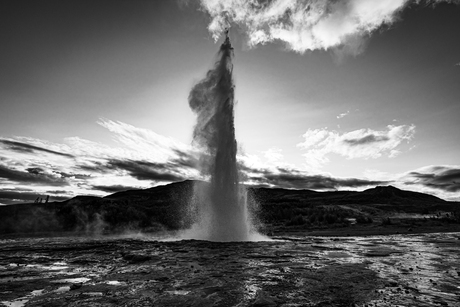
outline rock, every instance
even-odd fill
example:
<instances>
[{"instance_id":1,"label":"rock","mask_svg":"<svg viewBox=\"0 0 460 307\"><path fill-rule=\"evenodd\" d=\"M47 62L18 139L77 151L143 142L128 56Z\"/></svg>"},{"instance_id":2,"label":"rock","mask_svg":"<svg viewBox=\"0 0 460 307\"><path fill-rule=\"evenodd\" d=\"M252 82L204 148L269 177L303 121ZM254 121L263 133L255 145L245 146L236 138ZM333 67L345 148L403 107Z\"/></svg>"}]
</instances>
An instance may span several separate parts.
<instances>
[{"instance_id":1,"label":"rock","mask_svg":"<svg viewBox=\"0 0 460 307\"><path fill-rule=\"evenodd\" d=\"M277 306L279 305L275 302L276 298L273 298L268 295L264 292L263 291L259 291L256 296L256 298L254 302L251 306L254 307L272 307Z\"/></svg>"},{"instance_id":2,"label":"rock","mask_svg":"<svg viewBox=\"0 0 460 307\"><path fill-rule=\"evenodd\" d=\"M160 282L164 282L169 280L169 278L165 276L160 277L154 279Z\"/></svg>"},{"instance_id":3,"label":"rock","mask_svg":"<svg viewBox=\"0 0 460 307\"><path fill-rule=\"evenodd\" d=\"M132 263L137 263L147 261L151 259L151 256L147 255L135 254L126 253L122 253L122 255L123 259L128 261Z\"/></svg>"},{"instance_id":4,"label":"rock","mask_svg":"<svg viewBox=\"0 0 460 307\"><path fill-rule=\"evenodd\" d=\"M269 299L265 298L258 298L260 299L256 299L256 301L250 306L255 307L268 307L277 306L277 304L273 301Z\"/></svg>"},{"instance_id":5,"label":"rock","mask_svg":"<svg viewBox=\"0 0 460 307\"><path fill-rule=\"evenodd\" d=\"M398 285L398 283L396 281L392 280L388 280L385 284L386 287L397 287Z\"/></svg>"},{"instance_id":6,"label":"rock","mask_svg":"<svg viewBox=\"0 0 460 307\"><path fill-rule=\"evenodd\" d=\"M70 286L70 290L76 290L82 287L83 284L81 283L75 283L77 284L73 284Z\"/></svg>"}]
</instances>

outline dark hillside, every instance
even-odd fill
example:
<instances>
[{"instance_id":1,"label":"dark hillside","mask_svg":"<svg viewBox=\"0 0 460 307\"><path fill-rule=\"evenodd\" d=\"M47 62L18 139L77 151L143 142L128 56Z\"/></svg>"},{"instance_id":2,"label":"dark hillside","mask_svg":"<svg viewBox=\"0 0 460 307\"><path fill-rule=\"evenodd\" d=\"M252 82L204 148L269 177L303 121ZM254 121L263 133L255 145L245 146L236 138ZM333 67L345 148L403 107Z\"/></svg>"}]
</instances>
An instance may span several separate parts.
<instances>
[{"instance_id":1,"label":"dark hillside","mask_svg":"<svg viewBox=\"0 0 460 307\"><path fill-rule=\"evenodd\" d=\"M202 182L184 181L142 190L129 190L115 193L104 197L78 196L66 201L41 204L32 203L4 206L0 206L0 233L73 232L88 234L114 233L132 230L152 231L181 229L191 224L184 213L193 194L194 184L205 184ZM258 188L248 188L250 207L256 211L259 218L269 228L274 225L281 227L296 225L307 227L340 225L346 226L350 218L355 218L358 222L369 223L395 212L399 213L404 212L425 214L438 211L455 212L459 211L460 203L448 202L428 194L401 190L391 186L384 187L380 186L361 192L347 191L320 192L309 190L297 190Z\"/></svg>"}]
</instances>

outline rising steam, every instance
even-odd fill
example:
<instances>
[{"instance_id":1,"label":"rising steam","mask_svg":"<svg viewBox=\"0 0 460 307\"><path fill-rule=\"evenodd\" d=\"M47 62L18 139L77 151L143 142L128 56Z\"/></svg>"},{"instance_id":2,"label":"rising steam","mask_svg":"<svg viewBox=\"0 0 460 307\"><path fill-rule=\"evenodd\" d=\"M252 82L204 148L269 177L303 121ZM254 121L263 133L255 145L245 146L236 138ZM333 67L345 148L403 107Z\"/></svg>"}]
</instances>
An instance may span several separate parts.
<instances>
[{"instance_id":1,"label":"rising steam","mask_svg":"<svg viewBox=\"0 0 460 307\"><path fill-rule=\"evenodd\" d=\"M440 2L446 2L455 3L455 1L443 0L341 0L275 0L271 1L261 0L201 0L201 6L212 17L208 28L216 41L225 29L234 24L239 25L247 34L249 47L278 40L284 42L289 49L299 53L303 53L308 50L339 48L347 53L355 55L363 51L364 38L383 26L391 25L397 19L398 15L403 9L411 4L417 4L434 5Z\"/></svg>"},{"instance_id":2,"label":"rising steam","mask_svg":"<svg viewBox=\"0 0 460 307\"><path fill-rule=\"evenodd\" d=\"M246 194L243 188L239 184L236 156L237 152L237 143L235 138L234 117L234 85L232 77L232 62L233 50L228 37L220 48L217 61L212 69L208 71L206 77L193 87L189 96L189 102L191 109L197 114L197 121L193 134L193 143L200 153L199 165L202 175L209 180L209 185L196 185L195 190L195 197L193 201L195 216L195 223L189 234L192 238L219 241L244 241L252 239L253 233L251 224L247 209Z\"/></svg>"}]
</instances>

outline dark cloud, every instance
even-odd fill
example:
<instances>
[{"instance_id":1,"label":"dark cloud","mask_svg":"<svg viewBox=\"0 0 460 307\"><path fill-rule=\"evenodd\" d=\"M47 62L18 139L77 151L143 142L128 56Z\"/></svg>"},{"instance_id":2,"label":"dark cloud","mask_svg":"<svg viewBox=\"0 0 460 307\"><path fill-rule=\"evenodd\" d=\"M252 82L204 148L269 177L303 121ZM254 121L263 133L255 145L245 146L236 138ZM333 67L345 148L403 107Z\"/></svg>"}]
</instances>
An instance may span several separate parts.
<instances>
[{"instance_id":1,"label":"dark cloud","mask_svg":"<svg viewBox=\"0 0 460 307\"><path fill-rule=\"evenodd\" d=\"M389 141L389 137L385 136L377 136L373 134L369 134L361 138L351 139L347 139L343 141L351 146L364 145L379 142Z\"/></svg>"},{"instance_id":2,"label":"dark cloud","mask_svg":"<svg viewBox=\"0 0 460 307\"><path fill-rule=\"evenodd\" d=\"M80 174L70 173L53 171L53 173L60 175L63 178L69 178L82 179L86 179L91 178L91 175L87 174Z\"/></svg>"},{"instance_id":3,"label":"dark cloud","mask_svg":"<svg viewBox=\"0 0 460 307\"><path fill-rule=\"evenodd\" d=\"M17 152L32 153L35 151L39 151L53 154L68 157L73 158L74 156L70 154L59 152L36 146L25 143L20 142L1 139L0 138L0 143L2 143L7 146L8 149L12 150Z\"/></svg>"},{"instance_id":4,"label":"dark cloud","mask_svg":"<svg viewBox=\"0 0 460 307\"><path fill-rule=\"evenodd\" d=\"M125 170L132 176L140 180L173 181L181 181L186 179L181 173L186 169L195 169L198 162L196 158L191 154L180 150L174 149L177 156L164 163L151 162L139 160L135 160L109 159L105 161L92 161L85 164L76 165L76 168L93 173L100 173L104 174L113 172L115 170ZM63 177L72 176L76 178L90 177L90 175L60 173Z\"/></svg>"},{"instance_id":5,"label":"dark cloud","mask_svg":"<svg viewBox=\"0 0 460 307\"><path fill-rule=\"evenodd\" d=\"M49 194L64 194L68 193L68 191L64 190L47 190L46 193Z\"/></svg>"},{"instance_id":6,"label":"dark cloud","mask_svg":"<svg viewBox=\"0 0 460 307\"><path fill-rule=\"evenodd\" d=\"M408 179L404 184L421 184L427 187L443 190L449 192L456 192L460 191L460 169L456 168L437 167L433 167L430 172L410 172L408 175Z\"/></svg>"},{"instance_id":7,"label":"dark cloud","mask_svg":"<svg viewBox=\"0 0 460 307\"><path fill-rule=\"evenodd\" d=\"M9 191L22 192L30 192L34 191L33 189L18 187L14 187L16 188L12 188L0 189L1 192L1 190L5 191Z\"/></svg>"},{"instance_id":8,"label":"dark cloud","mask_svg":"<svg viewBox=\"0 0 460 307\"><path fill-rule=\"evenodd\" d=\"M36 175L38 175L44 171L42 168L35 167L37 168L27 168L26 170L30 173Z\"/></svg>"},{"instance_id":9,"label":"dark cloud","mask_svg":"<svg viewBox=\"0 0 460 307\"><path fill-rule=\"evenodd\" d=\"M80 174L70 173L59 171L53 171L53 173L61 177L62 178L69 178L82 179L86 179L91 178L91 175L87 174ZM39 175L44 173L44 169L43 169L39 167L33 167L25 169L30 173L35 175Z\"/></svg>"},{"instance_id":10,"label":"dark cloud","mask_svg":"<svg viewBox=\"0 0 460 307\"><path fill-rule=\"evenodd\" d=\"M8 180L20 183L26 183L42 185L63 186L69 185L65 179L61 178L57 178L50 175L42 173L43 172L36 170L39 168L32 168L32 172L28 171L27 172L11 169L0 164L0 177Z\"/></svg>"},{"instance_id":11,"label":"dark cloud","mask_svg":"<svg viewBox=\"0 0 460 307\"><path fill-rule=\"evenodd\" d=\"M101 173L106 173L110 170L105 163L97 161L92 161L91 164L84 164L86 165L79 164L81 165L76 165L77 168L84 171L94 172Z\"/></svg>"},{"instance_id":12,"label":"dark cloud","mask_svg":"<svg viewBox=\"0 0 460 307\"><path fill-rule=\"evenodd\" d=\"M178 157L171 160L171 164L183 167L194 169L197 167L198 163L198 158L196 157L192 154L191 153L176 149L172 149L176 154Z\"/></svg>"},{"instance_id":13,"label":"dark cloud","mask_svg":"<svg viewBox=\"0 0 460 307\"><path fill-rule=\"evenodd\" d=\"M142 161L130 160L116 160L114 159L109 161L107 167L114 169L119 169L127 171L130 175L139 180L169 181L181 181L186 179L185 177L178 173L178 168L176 164L164 163L158 163Z\"/></svg>"},{"instance_id":14,"label":"dark cloud","mask_svg":"<svg viewBox=\"0 0 460 307\"><path fill-rule=\"evenodd\" d=\"M251 175L248 176L248 179L253 182L257 182L257 186L269 186L282 188L297 189L329 190L333 190L341 188L356 188L386 184L389 182L383 181L376 181L353 178L336 178L320 175L309 175L295 170L291 170L283 168L278 168L276 172L271 172L267 170L251 170Z\"/></svg>"},{"instance_id":15,"label":"dark cloud","mask_svg":"<svg viewBox=\"0 0 460 307\"><path fill-rule=\"evenodd\" d=\"M140 188L136 187L119 185L104 186L100 185L97 185L92 187L95 190L97 190L105 192L112 193L129 190L136 190Z\"/></svg>"}]
</instances>

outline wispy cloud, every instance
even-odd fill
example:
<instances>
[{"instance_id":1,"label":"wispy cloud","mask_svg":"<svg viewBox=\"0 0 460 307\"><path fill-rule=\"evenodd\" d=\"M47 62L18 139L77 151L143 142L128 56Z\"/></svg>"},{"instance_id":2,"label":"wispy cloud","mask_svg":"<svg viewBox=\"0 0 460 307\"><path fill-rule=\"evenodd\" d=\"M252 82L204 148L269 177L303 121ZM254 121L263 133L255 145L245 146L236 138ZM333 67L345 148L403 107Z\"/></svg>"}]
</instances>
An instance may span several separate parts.
<instances>
[{"instance_id":1,"label":"wispy cloud","mask_svg":"<svg viewBox=\"0 0 460 307\"><path fill-rule=\"evenodd\" d=\"M245 184L254 186L263 187L298 189L329 190L352 189L356 189L389 183L392 180L381 180L350 178L343 178L335 177L330 174L322 172L317 172L313 173L298 169L293 165L284 161L281 149L277 148L272 148L263 152L263 156L249 155L239 155L238 159L240 167L244 174L243 180Z\"/></svg>"},{"instance_id":2,"label":"wispy cloud","mask_svg":"<svg viewBox=\"0 0 460 307\"><path fill-rule=\"evenodd\" d=\"M67 186L69 183L65 179L60 176L57 176L51 172L46 172L42 169L38 168L30 168L23 170L13 168L6 165L0 164L0 182L9 182L24 183L36 185L59 186Z\"/></svg>"},{"instance_id":3,"label":"wispy cloud","mask_svg":"<svg viewBox=\"0 0 460 307\"><path fill-rule=\"evenodd\" d=\"M139 180L162 181L167 181L171 182L185 180L187 177L180 173L182 172L182 168L173 163L155 163L143 161L123 160L110 160L107 165L108 167L120 170L127 171L129 175Z\"/></svg>"},{"instance_id":4,"label":"wispy cloud","mask_svg":"<svg viewBox=\"0 0 460 307\"><path fill-rule=\"evenodd\" d=\"M300 148L307 151L304 155L307 164L314 169L317 169L329 162L327 155L333 153L341 155L349 159L360 158L368 159L371 158L378 158L385 155L389 157L394 157L400 153L396 148L404 141L409 142L415 135L415 125L403 125L397 126L389 125L386 130L382 130L378 131L370 129L361 129L345 133L340 133L336 131L330 131L326 128L322 129L309 129L303 136L305 141L296 145Z\"/></svg>"},{"instance_id":5,"label":"wispy cloud","mask_svg":"<svg viewBox=\"0 0 460 307\"><path fill-rule=\"evenodd\" d=\"M109 193L113 193L122 191L139 189L140 187L129 186L119 185L97 185L93 186L93 189L97 191L101 191Z\"/></svg>"},{"instance_id":6,"label":"wispy cloud","mask_svg":"<svg viewBox=\"0 0 460 307\"><path fill-rule=\"evenodd\" d=\"M53 143L38 139L19 137L0 142L0 203L12 203L32 201L39 197L51 196L51 200L63 200L76 195L89 194L102 196L122 190L151 187L159 183L165 183L187 179L196 179L201 178L196 168L197 162L193 149L187 145L145 129L137 128L125 123L103 120L100 124L111 131L119 146L111 146L78 138L66 138L63 143ZM375 170L368 172L367 178L340 178L320 171L310 172L303 171L286 162L281 149L274 147L257 155L239 154L237 158L244 176L243 180L247 185L319 190L362 189L376 185L393 184L419 191L432 193L444 198L452 198L460 189L460 166L432 166L411 171L404 174L384 174ZM305 140L297 146L306 151L305 157L309 163L319 162L319 167L328 162L328 153L336 153L348 158L376 158L382 156L392 157L402 151L400 147L401 143L412 140L416 127L412 125L390 126L383 130L361 129L344 133L324 129L308 130L304 135Z\"/></svg>"},{"instance_id":7,"label":"wispy cloud","mask_svg":"<svg viewBox=\"0 0 460 307\"><path fill-rule=\"evenodd\" d=\"M122 152L122 156L125 158L129 157L135 160L139 158L157 162L164 162L169 160L174 157L178 157L183 153L191 151L191 147L172 138L160 135L150 130L139 128L122 122L107 120L109 119L99 119L98 124L112 132L115 141L116 141L126 149ZM111 151L111 155L113 155L113 151Z\"/></svg>"},{"instance_id":8,"label":"wispy cloud","mask_svg":"<svg viewBox=\"0 0 460 307\"><path fill-rule=\"evenodd\" d=\"M337 114L337 119L340 119L350 114L350 111L345 111L347 112L342 113L338 115Z\"/></svg>"},{"instance_id":9,"label":"wispy cloud","mask_svg":"<svg viewBox=\"0 0 460 307\"><path fill-rule=\"evenodd\" d=\"M276 163L284 159L284 157L282 153L282 149L274 147L271 148L267 150L268 151L263 152L264 157L270 162L272 163Z\"/></svg>"},{"instance_id":10,"label":"wispy cloud","mask_svg":"<svg viewBox=\"0 0 460 307\"><path fill-rule=\"evenodd\" d=\"M288 169L279 167L274 169L246 169L247 175L247 182L255 186L272 187L295 189L331 190L346 189L353 189L378 185L388 184L388 181L381 181L352 178L336 178L332 176L316 174L312 174L295 169Z\"/></svg>"},{"instance_id":11,"label":"wispy cloud","mask_svg":"<svg viewBox=\"0 0 460 307\"><path fill-rule=\"evenodd\" d=\"M188 145L146 129L139 128L125 123L102 119L97 123L110 131L117 145L113 146L76 137L65 138L63 143L54 143L43 140L25 137L5 138L0 138L0 184L2 188L9 188L25 186L32 186L34 191L31 195L45 194L46 190L53 191L51 187L62 186L65 191L65 196L61 193L55 195L71 197L73 195L96 193L101 196L122 187L132 187L145 188L153 186L161 182L168 182L198 178L200 173L195 169L196 161L194 150Z\"/></svg>"},{"instance_id":12,"label":"wispy cloud","mask_svg":"<svg viewBox=\"0 0 460 307\"><path fill-rule=\"evenodd\" d=\"M74 156L72 155L64 152L60 152L53 150L45 148L39 146L35 146L27 143L0 138L0 143L4 146L13 151L27 153L32 153L38 151L40 152L51 153L51 154L63 156L71 158Z\"/></svg>"}]
</instances>

